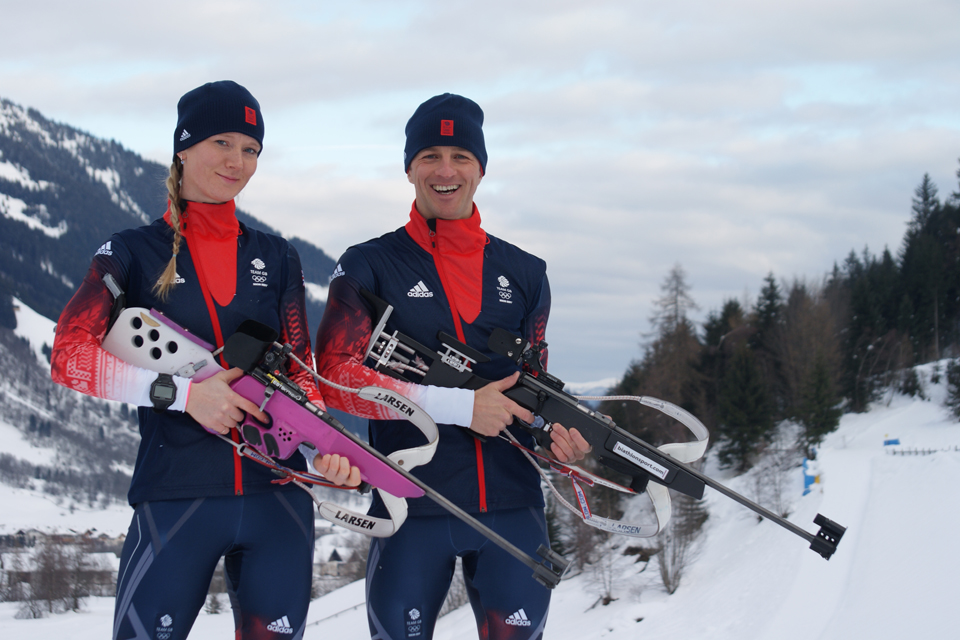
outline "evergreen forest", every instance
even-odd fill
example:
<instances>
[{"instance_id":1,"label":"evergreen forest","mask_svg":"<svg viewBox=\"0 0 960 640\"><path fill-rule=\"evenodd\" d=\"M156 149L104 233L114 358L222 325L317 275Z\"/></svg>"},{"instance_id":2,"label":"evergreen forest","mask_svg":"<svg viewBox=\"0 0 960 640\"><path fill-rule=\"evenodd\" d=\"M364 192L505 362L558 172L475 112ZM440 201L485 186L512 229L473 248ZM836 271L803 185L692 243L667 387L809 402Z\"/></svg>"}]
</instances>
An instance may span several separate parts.
<instances>
[{"instance_id":1,"label":"evergreen forest","mask_svg":"<svg viewBox=\"0 0 960 640\"><path fill-rule=\"evenodd\" d=\"M942 200L929 175L924 175L915 191L903 241L895 254L885 247L879 255L868 248L853 250L818 281L780 278L770 272L762 281L757 299L750 304L732 297L708 312L700 327L689 318L698 308L681 265L677 264L665 278L651 318L652 329L639 360L632 362L611 395L652 396L675 403L699 417L710 430L712 445L721 465L742 472L750 469L776 439L776 428L786 420L796 426L793 448L807 454L837 427L843 412L860 412L892 391L922 396L924 386L912 366L960 356L960 188ZM688 439L683 426L634 402L606 402L600 407L622 427L652 444ZM960 367L950 361L943 371L934 367L934 376L943 375L960 383Z\"/></svg>"}]
</instances>

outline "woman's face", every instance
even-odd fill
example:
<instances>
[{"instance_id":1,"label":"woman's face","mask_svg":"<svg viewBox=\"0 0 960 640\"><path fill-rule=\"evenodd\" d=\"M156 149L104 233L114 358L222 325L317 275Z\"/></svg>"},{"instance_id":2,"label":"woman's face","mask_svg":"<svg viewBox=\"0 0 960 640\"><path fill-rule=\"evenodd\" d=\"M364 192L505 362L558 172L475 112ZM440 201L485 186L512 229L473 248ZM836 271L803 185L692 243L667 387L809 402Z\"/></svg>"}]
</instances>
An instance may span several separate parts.
<instances>
[{"instance_id":1,"label":"woman's face","mask_svg":"<svg viewBox=\"0 0 960 640\"><path fill-rule=\"evenodd\" d=\"M183 166L180 195L185 200L204 203L224 203L236 197L256 171L260 145L253 137L233 131L212 136L179 153Z\"/></svg>"}]
</instances>

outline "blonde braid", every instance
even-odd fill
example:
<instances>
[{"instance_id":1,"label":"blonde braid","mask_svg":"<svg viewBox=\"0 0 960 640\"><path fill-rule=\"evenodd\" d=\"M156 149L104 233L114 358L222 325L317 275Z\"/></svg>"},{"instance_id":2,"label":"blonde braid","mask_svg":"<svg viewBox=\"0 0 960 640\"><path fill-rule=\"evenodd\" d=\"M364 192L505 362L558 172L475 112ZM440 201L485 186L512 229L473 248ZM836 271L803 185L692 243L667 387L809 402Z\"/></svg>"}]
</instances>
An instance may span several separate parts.
<instances>
[{"instance_id":1,"label":"blonde braid","mask_svg":"<svg viewBox=\"0 0 960 640\"><path fill-rule=\"evenodd\" d=\"M175 155L171 165L169 175L166 180L171 216L170 221L174 234L172 250L172 256L165 269L153 287L153 291L160 300L166 300L176 280L176 260L182 240L180 229L180 215L181 211L180 186L182 175L182 164L180 158Z\"/></svg>"}]
</instances>

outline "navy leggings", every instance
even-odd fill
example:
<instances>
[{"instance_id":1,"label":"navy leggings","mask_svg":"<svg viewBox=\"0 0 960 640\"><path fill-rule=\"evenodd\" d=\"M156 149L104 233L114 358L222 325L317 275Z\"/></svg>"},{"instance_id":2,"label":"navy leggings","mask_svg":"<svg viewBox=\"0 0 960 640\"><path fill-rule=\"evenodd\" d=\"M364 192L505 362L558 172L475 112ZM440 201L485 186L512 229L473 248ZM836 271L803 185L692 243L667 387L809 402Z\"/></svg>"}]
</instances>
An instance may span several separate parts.
<instances>
[{"instance_id":1,"label":"navy leggings","mask_svg":"<svg viewBox=\"0 0 960 640\"><path fill-rule=\"evenodd\" d=\"M529 640L541 638L549 607L550 591L532 578L532 570L454 516L410 517L392 537L372 540L368 559L366 581L368 622L373 640L430 639L433 635L436 619L452 581L457 555L462 558L464 577L481 640ZM477 519L536 559L536 551L541 544L548 546L543 509L521 508L496 511L475 515Z\"/></svg>"},{"instance_id":2,"label":"navy leggings","mask_svg":"<svg viewBox=\"0 0 960 640\"><path fill-rule=\"evenodd\" d=\"M294 640L302 638L311 591L314 538L313 502L306 493L298 490L237 496L149 502L137 505L122 552L118 577L113 639L177 640L186 638L203 604L217 563L223 556L227 587L233 609L237 640L270 639Z\"/></svg>"}]
</instances>

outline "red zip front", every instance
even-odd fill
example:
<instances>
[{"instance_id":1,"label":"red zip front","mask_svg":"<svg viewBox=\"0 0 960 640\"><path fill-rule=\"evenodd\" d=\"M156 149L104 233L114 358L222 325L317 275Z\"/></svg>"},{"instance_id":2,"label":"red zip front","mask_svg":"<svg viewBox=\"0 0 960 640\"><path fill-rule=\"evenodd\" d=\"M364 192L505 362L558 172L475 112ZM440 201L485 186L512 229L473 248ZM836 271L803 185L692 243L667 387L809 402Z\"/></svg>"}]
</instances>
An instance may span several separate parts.
<instances>
[{"instance_id":1,"label":"red zip front","mask_svg":"<svg viewBox=\"0 0 960 640\"><path fill-rule=\"evenodd\" d=\"M194 260L194 265L211 321L216 345L224 345L222 330L211 293L207 285L206 278L199 260ZM234 485L235 495L239 496L243 495L243 482L242 459L237 448L233 446L232 451L234 471ZM231 438L234 443L240 444L240 437L237 429L231 429ZM221 352L218 357L223 367L229 369L229 365Z\"/></svg>"},{"instance_id":2,"label":"red zip front","mask_svg":"<svg viewBox=\"0 0 960 640\"><path fill-rule=\"evenodd\" d=\"M486 490L485 483L485 476L482 449L482 443L480 439L476 437L475 444L479 492L479 507L481 512L487 512Z\"/></svg>"},{"instance_id":3,"label":"red zip front","mask_svg":"<svg viewBox=\"0 0 960 640\"><path fill-rule=\"evenodd\" d=\"M449 303L458 340L465 344L466 342L460 315L455 298L451 293L455 290L450 284L443 263L442 256L437 245L438 238L435 229L436 220L429 220L431 252L445 295ZM479 506L480 512L487 512L485 477L482 443L480 439L476 437L475 442L479 496Z\"/></svg>"}]
</instances>

